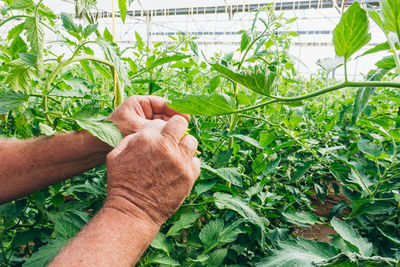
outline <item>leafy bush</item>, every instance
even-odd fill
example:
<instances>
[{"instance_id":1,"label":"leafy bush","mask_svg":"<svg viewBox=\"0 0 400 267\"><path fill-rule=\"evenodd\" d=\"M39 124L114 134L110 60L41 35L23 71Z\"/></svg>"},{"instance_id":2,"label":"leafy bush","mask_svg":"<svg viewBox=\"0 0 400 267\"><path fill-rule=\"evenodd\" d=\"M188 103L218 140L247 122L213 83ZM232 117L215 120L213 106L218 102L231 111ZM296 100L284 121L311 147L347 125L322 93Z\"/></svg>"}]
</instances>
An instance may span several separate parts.
<instances>
[{"instance_id":1,"label":"leafy bush","mask_svg":"<svg viewBox=\"0 0 400 267\"><path fill-rule=\"evenodd\" d=\"M100 34L96 20L87 12L95 1L77 1L77 16L82 19L80 24L69 15L61 14L62 29L56 27L56 16L40 2L35 4L32 0L7 0L3 13L6 17L0 25L17 21L1 44L0 86L0 133L7 137L25 138L84 129L114 146L122 139L119 130L103 119L129 94L155 94L167 97L172 108L193 115L190 133L199 140L202 164L202 173L189 197L178 211L163 227L137 265L188 266L393 266L399 266L400 227L399 210L400 197L399 128L400 83L396 82L400 73L400 64L397 53L400 25L398 19L400 1L381 0L381 13L369 7L363 8L356 2L348 8L334 31L333 40L338 58L319 60L322 71L306 80L296 73L294 60L289 53L291 38L298 33L287 31L294 19L287 19L268 8L258 11L250 28L242 31L241 44L237 51L202 60L194 39L180 36L172 47L158 42L150 49L136 33L136 45L122 50L114 43L107 28ZM0 259L3 266L44 266L80 230L101 207L106 195L106 168L102 165L86 173L16 201L0 206ZM370 40L369 19L373 20L387 36L387 41L365 52L362 57L382 50L392 54L376 63L376 67L360 82L346 80L341 83L329 78L329 73L342 66L347 70L347 62ZM331 237L331 243L301 238L296 229L309 229L323 225L332 226L337 235ZM59 44L71 51L70 55L52 53L52 44L45 42L45 28L57 34ZM331 204L328 214L318 215L319 208ZM123 21L126 13L126 1L119 1ZM263 29L256 28L260 21Z\"/></svg>"}]
</instances>

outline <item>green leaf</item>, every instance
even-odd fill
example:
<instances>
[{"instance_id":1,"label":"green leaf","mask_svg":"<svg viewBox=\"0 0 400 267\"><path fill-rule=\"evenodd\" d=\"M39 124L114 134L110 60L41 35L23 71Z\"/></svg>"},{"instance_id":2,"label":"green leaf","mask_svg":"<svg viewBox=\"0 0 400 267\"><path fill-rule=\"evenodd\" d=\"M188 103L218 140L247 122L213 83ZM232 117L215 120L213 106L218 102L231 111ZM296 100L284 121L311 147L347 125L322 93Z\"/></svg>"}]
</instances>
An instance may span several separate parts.
<instances>
[{"instance_id":1,"label":"green leaf","mask_svg":"<svg viewBox=\"0 0 400 267\"><path fill-rule=\"evenodd\" d=\"M64 28L68 31L76 33L80 33L82 30L82 26L80 25L75 24L71 15L63 12L62 11L61 16L62 24Z\"/></svg>"},{"instance_id":2,"label":"green leaf","mask_svg":"<svg viewBox=\"0 0 400 267\"><path fill-rule=\"evenodd\" d=\"M123 84L128 85L130 84L130 81L127 68L125 66L117 53L116 49L114 47L111 43L104 40L98 39L97 42L102 49L106 57L109 61L113 63L116 69L118 76L119 79Z\"/></svg>"},{"instance_id":3,"label":"green leaf","mask_svg":"<svg viewBox=\"0 0 400 267\"><path fill-rule=\"evenodd\" d=\"M310 168L312 164L312 162L310 161L306 162L305 161L304 165L296 169L296 171L291 178L292 181L296 181L302 177L307 173Z\"/></svg>"},{"instance_id":4,"label":"green leaf","mask_svg":"<svg viewBox=\"0 0 400 267\"><path fill-rule=\"evenodd\" d=\"M19 56L23 63L29 67L35 67L37 62L37 56L33 54L27 53L20 53Z\"/></svg>"},{"instance_id":5,"label":"green leaf","mask_svg":"<svg viewBox=\"0 0 400 267\"><path fill-rule=\"evenodd\" d=\"M253 146L258 148L263 149L263 148L258 141L248 136L239 134L230 134L229 136L237 138Z\"/></svg>"},{"instance_id":6,"label":"green leaf","mask_svg":"<svg viewBox=\"0 0 400 267\"><path fill-rule=\"evenodd\" d=\"M179 220L174 222L172 226L167 233L166 236L174 236L179 235L179 231L183 229L186 229L192 226L199 216L199 214L197 213L184 213L186 214L182 214Z\"/></svg>"},{"instance_id":7,"label":"green leaf","mask_svg":"<svg viewBox=\"0 0 400 267\"><path fill-rule=\"evenodd\" d=\"M263 259L254 266L259 267L291 267L296 266L307 267L311 267L315 266L313 262L326 260L332 257L336 256L337 252L334 247L327 243L320 242L316 242L301 238L296 239L285 242L278 242L279 248L272 250L273 254Z\"/></svg>"},{"instance_id":8,"label":"green leaf","mask_svg":"<svg viewBox=\"0 0 400 267\"><path fill-rule=\"evenodd\" d=\"M216 89L220 83L221 80L219 76L214 76L216 77L211 78L206 85L205 88L206 89L208 93L213 93Z\"/></svg>"},{"instance_id":9,"label":"green leaf","mask_svg":"<svg viewBox=\"0 0 400 267\"><path fill-rule=\"evenodd\" d=\"M82 36L85 38L89 37L90 35L96 31L98 27L98 23L94 24L90 24L85 27L82 32Z\"/></svg>"},{"instance_id":10,"label":"green leaf","mask_svg":"<svg viewBox=\"0 0 400 267\"><path fill-rule=\"evenodd\" d=\"M42 25L41 25L39 16L34 16L26 18L25 23L24 23L27 35L27 39L29 42L32 49L33 53L37 55L37 66L39 74L43 73L43 63L44 41L44 30Z\"/></svg>"},{"instance_id":11,"label":"green leaf","mask_svg":"<svg viewBox=\"0 0 400 267\"><path fill-rule=\"evenodd\" d=\"M70 239L64 238L55 238L57 239L50 240L50 241L47 245L42 247L29 258L26 261L22 266L25 267L32 267L47 266L59 252L60 250L68 244L69 240Z\"/></svg>"},{"instance_id":12,"label":"green leaf","mask_svg":"<svg viewBox=\"0 0 400 267\"><path fill-rule=\"evenodd\" d=\"M224 193L217 192L214 194L215 200L215 205L220 209L229 209L234 211L244 218L258 227L260 231L260 237L258 241L261 247L264 248L265 246L265 229L264 222L253 209L249 207L247 203L238 197L229 195Z\"/></svg>"},{"instance_id":13,"label":"green leaf","mask_svg":"<svg viewBox=\"0 0 400 267\"><path fill-rule=\"evenodd\" d=\"M201 167L206 170L214 174L228 182L232 183L234 185L241 187L242 185L242 177L240 173L238 172L236 168L223 168L215 169L203 163L202 163Z\"/></svg>"},{"instance_id":14,"label":"green leaf","mask_svg":"<svg viewBox=\"0 0 400 267\"><path fill-rule=\"evenodd\" d=\"M50 218L55 224L55 231L56 235L67 238L71 238L75 236L85 225L89 221L90 217L87 213L80 211L65 211L57 213L51 215Z\"/></svg>"},{"instance_id":15,"label":"green leaf","mask_svg":"<svg viewBox=\"0 0 400 267\"><path fill-rule=\"evenodd\" d=\"M368 257L362 256L356 253L348 252L344 252L330 259L318 262L314 262L314 266L325 267L355 267L359 266L372 267L394 267L396 263L394 259L379 257L381 256Z\"/></svg>"},{"instance_id":16,"label":"green leaf","mask_svg":"<svg viewBox=\"0 0 400 267\"><path fill-rule=\"evenodd\" d=\"M135 31L135 36L136 42L139 52L143 50L144 46L144 43L140 35L136 32Z\"/></svg>"},{"instance_id":17,"label":"green leaf","mask_svg":"<svg viewBox=\"0 0 400 267\"><path fill-rule=\"evenodd\" d=\"M361 8L358 2L356 0L350 7L342 16L341 20L336 27L334 31L333 38L333 42L335 47L336 55L345 57L345 62L357 51L367 44L371 39L371 35L369 32L369 21L365 10Z\"/></svg>"},{"instance_id":18,"label":"green leaf","mask_svg":"<svg viewBox=\"0 0 400 267\"><path fill-rule=\"evenodd\" d=\"M388 42L384 42L384 43L379 44L363 53L361 56L365 56L371 54L384 51L387 51L391 49L389 44Z\"/></svg>"},{"instance_id":19,"label":"green leaf","mask_svg":"<svg viewBox=\"0 0 400 267\"><path fill-rule=\"evenodd\" d=\"M209 257L205 263L207 267L223 266L222 265L222 264L227 254L228 250L229 249L224 248L223 249L219 249L214 251L211 253L210 253Z\"/></svg>"},{"instance_id":20,"label":"green leaf","mask_svg":"<svg viewBox=\"0 0 400 267\"><path fill-rule=\"evenodd\" d=\"M180 263L164 254L157 253L153 253L147 258L146 263L147 264L152 264L150 263L157 264L158 264L170 266L179 266L180 264Z\"/></svg>"},{"instance_id":21,"label":"green leaf","mask_svg":"<svg viewBox=\"0 0 400 267\"><path fill-rule=\"evenodd\" d=\"M172 252L174 247L173 246L172 242L169 241L163 233L159 232L153 240L150 246L156 249L159 249L163 251L168 255Z\"/></svg>"},{"instance_id":22,"label":"green leaf","mask_svg":"<svg viewBox=\"0 0 400 267\"><path fill-rule=\"evenodd\" d=\"M111 146L116 147L123 137L119 129L111 122L102 121L96 117L92 117L90 113L85 111L81 111L76 113L73 118L81 128L88 131L93 135L97 137L104 142L105 142Z\"/></svg>"},{"instance_id":23,"label":"green leaf","mask_svg":"<svg viewBox=\"0 0 400 267\"><path fill-rule=\"evenodd\" d=\"M383 148L376 144L369 141L370 140L364 139L360 139L357 144L360 151L367 155L371 156L375 158L379 157L383 152Z\"/></svg>"},{"instance_id":24,"label":"green leaf","mask_svg":"<svg viewBox=\"0 0 400 267\"><path fill-rule=\"evenodd\" d=\"M375 64L378 68L390 70L394 69L396 66L395 59L393 55L389 56L387 56L383 58L376 63Z\"/></svg>"},{"instance_id":25,"label":"green leaf","mask_svg":"<svg viewBox=\"0 0 400 267\"><path fill-rule=\"evenodd\" d=\"M35 4L32 0L15 0L9 5L7 9L12 10L22 10L30 8L31 8L36 5Z\"/></svg>"},{"instance_id":26,"label":"green leaf","mask_svg":"<svg viewBox=\"0 0 400 267\"><path fill-rule=\"evenodd\" d=\"M272 90L275 86L277 75L275 72L271 72L268 68L266 68L259 66L255 66L249 69L250 70L243 71L239 73L232 70L220 64L216 63L209 64L217 71L227 78L248 88L260 94L268 96Z\"/></svg>"},{"instance_id":27,"label":"green leaf","mask_svg":"<svg viewBox=\"0 0 400 267\"><path fill-rule=\"evenodd\" d=\"M218 242L219 236L222 230L223 230L224 224L223 220L219 219L211 221L203 227L199 234L199 238L205 247L207 249L208 249L218 244Z\"/></svg>"},{"instance_id":28,"label":"green leaf","mask_svg":"<svg viewBox=\"0 0 400 267\"><path fill-rule=\"evenodd\" d=\"M123 22L124 24L125 22L127 10L127 0L118 0L118 2L121 18Z\"/></svg>"},{"instance_id":29,"label":"green leaf","mask_svg":"<svg viewBox=\"0 0 400 267\"><path fill-rule=\"evenodd\" d=\"M245 51L248 47L250 43L251 36L249 32L246 31L242 34L241 39L241 43L240 48L241 52Z\"/></svg>"},{"instance_id":30,"label":"green leaf","mask_svg":"<svg viewBox=\"0 0 400 267\"><path fill-rule=\"evenodd\" d=\"M103 37L106 41L110 42L113 42L113 36L110 32L106 26L103 33Z\"/></svg>"},{"instance_id":31,"label":"green leaf","mask_svg":"<svg viewBox=\"0 0 400 267\"><path fill-rule=\"evenodd\" d=\"M384 29L388 30L395 33L400 37L400 0L380 0L381 12L383 17L383 21Z\"/></svg>"},{"instance_id":32,"label":"green leaf","mask_svg":"<svg viewBox=\"0 0 400 267\"><path fill-rule=\"evenodd\" d=\"M307 227L310 225L314 225L318 223L319 223L318 218L318 216L312 213L308 212L293 212L295 213L282 212L282 214L288 221L301 226Z\"/></svg>"},{"instance_id":33,"label":"green leaf","mask_svg":"<svg viewBox=\"0 0 400 267\"><path fill-rule=\"evenodd\" d=\"M367 257L371 256L371 255L373 251L372 243L368 242L366 239L362 238L358 232L351 226L335 217L331 220L331 225L338 234L346 241L355 246L362 255Z\"/></svg>"},{"instance_id":34,"label":"green leaf","mask_svg":"<svg viewBox=\"0 0 400 267\"><path fill-rule=\"evenodd\" d=\"M169 63L177 61L180 61L192 57L189 55L176 54L174 55L167 55L155 60L150 66L152 68Z\"/></svg>"},{"instance_id":35,"label":"green leaf","mask_svg":"<svg viewBox=\"0 0 400 267\"><path fill-rule=\"evenodd\" d=\"M235 112L235 103L233 98L225 94L219 94L215 93L210 95L204 94L189 94L184 96L184 98L172 98L167 105L171 108L177 111L182 113L187 114L198 116L213 116L230 114Z\"/></svg>"},{"instance_id":36,"label":"green leaf","mask_svg":"<svg viewBox=\"0 0 400 267\"><path fill-rule=\"evenodd\" d=\"M0 94L0 114L6 114L10 111L16 109L25 103L29 100L29 95L26 94L22 92L11 91L4 93Z\"/></svg>"}]
</instances>

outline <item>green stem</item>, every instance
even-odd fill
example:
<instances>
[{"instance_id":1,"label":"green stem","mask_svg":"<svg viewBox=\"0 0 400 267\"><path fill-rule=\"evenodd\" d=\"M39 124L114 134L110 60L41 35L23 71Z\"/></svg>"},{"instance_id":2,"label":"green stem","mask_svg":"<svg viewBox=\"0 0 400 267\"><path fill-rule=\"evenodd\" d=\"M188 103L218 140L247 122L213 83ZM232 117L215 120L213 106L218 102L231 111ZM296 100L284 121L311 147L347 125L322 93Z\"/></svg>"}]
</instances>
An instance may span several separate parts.
<instances>
[{"instance_id":1,"label":"green stem","mask_svg":"<svg viewBox=\"0 0 400 267\"><path fill-rule=\"evenodd\" d=\"M348 81L348 76L347 63L347 59L345 59L344 64L345 79L345 83L349 82Z\"/></svg>"},{"instance_id":2,"label":"green stem","mask_svg":"<svg viewBox=\"0 0 400 267\"><path fill-rule=\"evenodd\" d=\"M386 36L391 49L392 50L393 50L394 57L396 65L398 75L400 75L400 61L398 55L397 50L393 42L390 38L388 34L386 35L388 36Z\"/></svg>"},{"instance_id":3,"label":"green stem","mask_svg":"<svg viewBox=\"0 0 400 267\"><path fill-rule=\"evenodd\" d=\"M12 20L20 18L26 18L29 16L25 15L14 15L16 16L12 16L0 22L0 27L4 25L6 23Z\"/></svg>"},{"instance_id":4,"label":"green stem","mask_svg":"<svg viewBox=\"0 0 400 267\"><path fill-rule=\"evenodd\" d=\"M114 64L106 60L99 59L95 57L91 56L82 56L80 57L73 58L75 57L73 57L67 60L61 61L59 64L49 77L46 83L45 87L43 91L43 97L42 104L44 113L48 112L48 93L50 92L50 88L53 81L56 77L59 72L66 66L73 63L81 61L88 60L94 61L107 65L112 69L115 69ZM50 125L54 125L51 119L48 114L46 114L46 119Z\"/></svg>"}]
</instances>

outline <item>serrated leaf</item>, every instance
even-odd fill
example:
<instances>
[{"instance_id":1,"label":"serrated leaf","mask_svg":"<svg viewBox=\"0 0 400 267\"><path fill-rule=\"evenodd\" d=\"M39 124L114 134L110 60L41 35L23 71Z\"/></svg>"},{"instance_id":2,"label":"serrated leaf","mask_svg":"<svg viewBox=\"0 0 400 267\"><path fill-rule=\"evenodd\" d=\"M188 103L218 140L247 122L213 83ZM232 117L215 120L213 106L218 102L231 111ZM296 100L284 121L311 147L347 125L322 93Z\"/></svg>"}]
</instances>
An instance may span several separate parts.
<instances>
[{"instance_id":1,"label":"serrated leaf","mask_svg":"<svg viewBox=\"0 0 400 267\"><path fill-rule=\"evenodd\" d=\"M219 94L215 93L210 95L206 94L191 94L187 95L182 98L172 98L167 105L173 109L177 111L182 113L187 114L198 116L213 116L230 114L235 112L235 106L233 98L225 94Z\"/></svg>"},{"instance_id":2,"label":"serrated leaf","mask_svg":"<svg viewBox=\"0 0 400 267\"><path fill-rule=\"evenodd\" d=\"M264 222L252 208L248 206L248 204L237 196L234 196L223 193L218 192L214 194L215 200L215 205L220 209L229 209L234 211L247 220L258 227L260 231L260 237L258 241L261 247L264 248L265 246L265 229Z\"/></svg>"},{"instance_id":3,"label":"serrated leaf","mask_svg":"<svg viewBox=\"0 0 400 267\"><path fill-rule=\"evenodd\" d=\"M163 233L159 232L153 240L150 246L156 249L162 250L163 251L168 255L172 252L173 248L173 244L169 241Z\"/></svg>"},{"instance_id":4,"label":"serrated leaf","mask_svg":"<svg viewBox=\"0 0 400 267\"><path fill-rule=\"evenodd\" d=\"M0 94L0 114L6 114L10 111L15 109L27 102L29 99L29 95L26 94L22 92L10 91L12 92L8 92Z\"/></svg>"},{"instance_id":5,"label":"serrated leaf","mask_svg":"<svg viewBox=\"0 0 400 267\"><path fill-rule=\"evenodd\" d=\"M228 250L229 249L224 248L222 249L218 249L209 254L209 258L205 262L206 266L209 267L222 266L222 264L227 254Z\"/></svg>"},{"instance_id":6,"label":"serrated leaf","mask_svg":"<svg viewBox=\"0 0 400 267\"><path fill-rule=\"evenodd\" d=\"M12 10L22 10L30 8L31 8L36 5L35 4L32 0L14 0L7 8L7 9Z\"/></svg>"},{"instance_id":7,"label":"serrated leaf","mask_svg":"<svg viewBox=\"0 0 400 267\"><path fill-rule=\"evenodd\" d=\"M61 237L70 238L74 237L89 220L90 216L86 213L81 211L65 211L53 214L50 215L50 219L55 223L55 231L56 235Z\"/></svg>"},{"instance_id":8,"label":"serrated leaf","mask_svg":"<svg viewBox=\"0 0 400 267\"><path fill-rule=\"evenodd\" d=\"M307 227L310 225L314 225L318 223L319 223L318 218L318 216L312 213L308 212L295 212L291 213L287 212L282 212L282 215L289 221L295 224L299 224L298 225Z\"/></svg>"},{"instance_id":9,"label":"serrated leaf","mask_svg":"<svg viewBox=\"0 0 400 267\"><path fill-rule=\"evenodd\" d=\"M241 52L245 51L248 47L248 46L250 43L251 34L250 36L249 32L246 31L242 34L241 39L241 43L240 48Z\"/></svg>"},{"instance_id":10,"label":"serrated leaf","mask_svg":"<svg viewBox=\"0 0 400 267\"><path fill-rule=\"evenodd\" d=\"M82 32L82 36L85 38L89 37L90 35L96 31L98 27L98 23L94 24L90 24L85 27Z\"/></svg>"},{"instance_id":11,"label":"serrated leaf","mask_svg":"<svg viewBox=\"0 0 400 267\"><path fill-rule=\"evenodd\" d=\"M341 20L336 27L333 34L333 41L335 48L336 54L345 58L345 62L356 52L368 43L371 39L371 35L369 32L369 21L365 10L361 8L358 2L354 2L342 16Z\"/></svg>"},{"instance_id":12,"label":"serrated leaf","mask_svg":"<svg viewBox=\"0 0 400 267\"><path fill-rule=\"evenodd\" d=\"M106 57L109 61L113 63L116 69L118 76L119 79L123 84L128 85L130 84L130 81L127 69L118 55L117 52L110 42L105 41L105 40L98 39L97 42L102 49Z\"/></svg>"},{"instance_id":13,"label":"serrated leaf","mask_svg":"<svg viewBox=\"0 0 400 267\"><path fill-rule=\"evenodd\" d=\"M118 2L121 18L124 24L126 18L127 8L127 0L118 0Z\"/></svg>"},{"instance_id":14,"label":"serrated leaf","mask_svg":"<svg viewBox=\"0 0 400 267\"><path fill-rule=\"evenodd\" d=\"M35 67L37 63L37 56L33 54L27 53L20 53L19 56L23 63L29 67Z\"/></svg>"},{"instance_id":15,"label":"serrated leaf","mask_svg":"<svg viewBox=\"0 0 400 267\"><path fill-rule=\"evenodd\" d=\"M381 12L382 13L384 29L388 30L395 33L400 37L400 0L380 0Z\"/></svg>"},{"instance_id":16,"label":"serrated leaf","mask_svg":"<svg viewBox=\"0 0 400 267\"><path fill-rule=\"evenodd\" d=\"M40 248L37 252L33 253L31 257L27 259L25 263L21 266L26 267L30 267L47 266L59 252L60 250L68 244L69 240L70 239L64 238L57 238L55 239L50 241L47 245Z\"/></svg>"},{"instance_id":17,"label":"serrated leaf","mask_svg":"<svg viewBox=\"0 0 400 267\"><path fill-rule=\"evenodd\" d=\"M384 42L384 43L379 44L363 53L361 56L365 56L371 54L384 51L387 51L391 49L389 44L388 42Z\"/></svg>"},{"instance_id":18,"label":"serrated leaf","mask_svg":"<svg viewBox=\"0 0 400 267\"><path fill-rule=\"evenodd\" d=\"M99 139L113 147L116 147L123 137L119 129L111 122L98 120L100 119L96 117L92 117L90 113L85 111L81 111L76 113L73 118L81 128L88 131L95 136L99 138Z\"/></svg>"},{"instance_id":19,"label":"serrated leaf","mask_svg":"<svg viewBox=\"0 0 400 267\"><path fill-rule=\"evenodd\" d=\"M27 18L26 17L25 23L24 23L27 35L27 39L29 42L32 50L35 55L36 53L37 59L37 64L36 64L39 74L43 73L43 64L44 42L44 30L42 25L41 25L39 16L32 16Z\"/></svg>"},{"instance_id":20,"label":"serrated leaf","mask_svg":"<svg viewBox=\"0 0 400 267\"><path fill-rule=\"evenodd\" d=\"M291 178L292 181L296 181L302 177L307 173L310 168L312 164L312 162L310 161L306 162L305 161L304 165L296 169L296 171Z\"/></svg>"},{"instance_id":21,"label":"serrated leaf","mask_svg":"<svg viewBox=\"0 0 400 267\"><path fill-rule=\"evenodd\" d=\"M80 25L75 24L71 15L63 12L62 11L61 16L62 24L64 28L68 31L76 33L80 33L82 30L82 26Z\"/></svg>"},{"instance_id":22,"label":"serrated leaf","mask_svg":"<svg viewBox=\"0 0 400 267\"><path fill-rule=\"evenodd\" d=\"M277 75L275 72L271 72L268 68L264 68L260 66L256 66L249 69L250 70L243 71L239 73L232 70L218 63L209 63L213 68L227 78L248 88L260 94L268 96L272 90L275 86Z\"/></svg>"},{"instance_id":23,"label":"serrated leaf","mask_svg":"<svg viewBox=\"0 0 400 267\"><path fill-rule=\"evenodd\" d=\"M364 139L360 139L357 144L360 151L367 155L371 156L375 158L379 157L383 152L383 148L376 144L369 141L370 140Z\"/></svg>"},{"instance_id":24,"label":"serrated leaf","mask_svg":"<svg viewBox=\"0 0 400 267\"><path fill-rule=\"evenodd\" d=\"M321 261L329 259L332 257L336 256L337 252L334 247L327 243L320 242L316 242L301 238L284 242L278 242L279 246L279 249L274 249L272 255L267 257L263 259L254 266L259 267L291 267L295 266L308 267L312 267L314 266L313 262Z\"/></svg>"},{"instance_id":25,"label":"serrated leaf","mask_svg":"<svg viewBox=\"0 0 400 267\"><path fill-rule=\"evenodd\" d=\"M396 66L395 59L393 55L389 56L387 56L383 58L374 64L378 67L378 68L387 70L389 71L395 68Z\"/></svg>"},{"instance_id":26,"label":"serrated leaf","mask_svg":"<svg viewBox=\"0 0 400 267\"><path fill-rule=\"evenodd\" d=\"M218 242L220 232L223 230L224 224L223 220L219 219L211 221L203 227L199 234L199 238L205 247L207 249L212 247L219 243Z\"/></svg>"},{"instance_id":27,"label":"serrated leaf","mask_svg":"<svg viewBox=\"0 0 400 267\"><path fill-rule=\"evenodd\" d=\"M157 264L171 266L177 266L181 265L175 260L171 258L164 254L157 253L153 253L149 255L146 261L146 264L152 264L150 263Z\"/></svg>"},{"instance_id":28,"label":"serrated leaf","mask_svg":"<svg viewBox=\"0 0 400 267\"><path fill-rule=\"evenodd\" d=\"M182 60L192 57L189 55L176 54L174 55L167 55L157 59L153 62L151 63L149 67L153 68L158 66L173 62Z\"/></svg>"},{"instance_id":29,"label":"serrated leaf","mask_svg":"<svg viewBox=\"0 0 400 267\"><path fill-rule=\"evenodd\" d=\"M220 77L218 76L214 76L216 77L211 78L207 83L205 87L205 89L206 89L208 93L213 93L216 89L220 83Z\"/></svg>"},{"instance_id":30,"label":"serrated leaf","mask_svg":"<svg viewBox=\"0 0 400 267\"><path fill-rule=\"evenodd\" d=\"M135 33L135 37L137 46L139 51L143 51L142 50L144 47L144 43L140 35L136 32Z\"/></svg>"},{"instance_id":31,"label":"serrated leaf","mask_svg":"<svg viewBox=\"0 0 400 267\"><path fill-rule=\"evenodd\" d=\"M240 173L238 172L236 168L223 168L215 169L210 166L203 163L201 167L206 170L214 174L228 182L240 187L242 186L242 177Z\"/></svg>"},{"instance_id":32,"label":"serrated leaf","mask_svg":"<svg viewBox=\"0 0 400 267\"><path fill-rule=\"evenodd\" d=\"M335 217L331 220L331 225L338 234L346 241L355 246L362 255L367 257L371 256L371 255L373 251L372 243L368 242L366 239L362 238L360 234L351 226L346 223Z\"/></svg>"},{"instance_id":33,"label":"serrated leaf","mask_svg":"<svg viewBox=\"0 0 400 267\"><path fill-rule=\"evenodd\" d=\"M323 267L333 267L337 266L344 267L363 266L368 267L377 267L375 266L384 267L393 267L396 265L396 261L393 259L381 257L380 256L368 257L362 256L356 253L348 252L343 252L338 255L330 259L323 261L318 262L314 262L314 266Z\"/></svg>"},{"instance_id":34,"label":"serrated leaf","mask_svg":"<svg viewBox=\"0 0 400 267\"><path fill-rule=\"evenodd\" d=\"M179 231L183 229L186 229L192 226L199 216L199 214L197 213L184 213L186 214L182 214L179 220L173 223L172 227L169 230L166 235L167 236L174 236L179 235Z\"/></svg>"}]
</instances>

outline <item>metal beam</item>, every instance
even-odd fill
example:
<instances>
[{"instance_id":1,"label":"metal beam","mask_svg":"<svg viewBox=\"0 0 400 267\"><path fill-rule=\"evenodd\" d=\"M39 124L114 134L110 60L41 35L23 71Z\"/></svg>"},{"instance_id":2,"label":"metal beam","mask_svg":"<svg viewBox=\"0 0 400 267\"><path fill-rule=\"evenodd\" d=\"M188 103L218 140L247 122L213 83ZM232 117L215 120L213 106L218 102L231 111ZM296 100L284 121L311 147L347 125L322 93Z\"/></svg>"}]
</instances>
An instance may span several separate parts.
<instances>
[{"instance_id":1,"label":"metal beam","mask_svg":"<svg viewBox=\"0 0 400 267\"><path fill-rule=\"evenodd\" d=\"M254 12L261 8L272 6L276 11L305 9L326 8L335 8L335 3L331 0L308 0L304 1L300 1L282 2L270 3L248 4L238 5L216 6L202 7L180 8L159 9L149 10L142 10L128 11L126 15L133 17L160 16L192 15L212 14L225 13L231 14L247 12ZM337 0L336 2L340 7L343 3L345 6L353 4L356 0ZM365 0L365 3L379 8L379 0ZM100 12L100 17L111 17L111 12Z\"/></svg>"}]
</instances>

